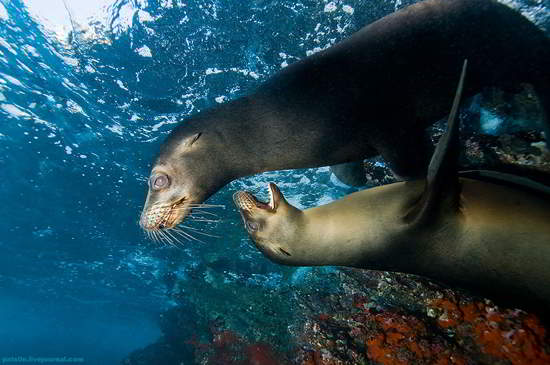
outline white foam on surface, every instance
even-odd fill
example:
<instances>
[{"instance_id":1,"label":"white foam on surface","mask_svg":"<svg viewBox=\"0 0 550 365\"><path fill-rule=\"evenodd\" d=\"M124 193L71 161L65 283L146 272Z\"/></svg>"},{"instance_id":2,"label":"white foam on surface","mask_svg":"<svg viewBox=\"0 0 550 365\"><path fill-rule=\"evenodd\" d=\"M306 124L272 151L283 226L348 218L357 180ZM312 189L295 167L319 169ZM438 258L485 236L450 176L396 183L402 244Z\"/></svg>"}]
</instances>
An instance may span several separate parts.
<instances>
[{"instance_id":1,"label":"white foam on surface","mask_svg":"<svg viewBox=\"0 0 550 365\"><path fill-rule=\"evenodd\" d=\"M342 8L343 12L348 13L346 14L353 15L354 13L354 8L348 5L344 5Z\"/></svg>"},{"instance_id":2,"label":"white foam on surface","mask_svg":"<svg viewBox=\"0 0 550 365\"><path fill-rule=\"evenodd\" d=\"M40 55L34 46L26 45L22 47L27 53L35 57L40 57Z\"/></svg>"},{"instance_id":3,"label":"white foam on surface","mask_svg":"<svg viewBox=\"0 0 550 365\"><path fill-rule=\"evenodd\" d=\"M67 109L70 113L74 114L79 113L85 115L86 115L81 106L74 101L72 100L68 100L66 104L67 104Z\"/></svg>"},{"instance_id":4,"label":"white foam on surface","mask_svg":"<svg viewBox=\"0 0 550 365\"><path fill-rule=\"evenodd\" d=\"M115 125L107 126L106 127L107 129L114 133L122 136L123 135L123 131L124 127L119 124L113 124Z\"/></svg>"},{"instance_id":5,"label":"white foam on surface","mask_svg":"<svg viewBox=\"0 0 550 365\"><path fill-rule=\"evenodd\" d=\"M122 89L123 89L127 91L128 91L128 89L121 80L116 80L117 85Z\"/></svg>"},{"instance_id":6,"label":"white foam on surface","mask_svg":"<svg viewBox=\"0 0 550 365\"><path fill-rule=\"evenodd\" d=\"M223 72L224 71L216 68L208 68L205 70L205 74L207 75L218 74Z\"/></svg>"},{"instance_id":7,"label":"white foam on surface","mask_svg":"<svg viewBox=\"0 0 550 365\"><path fill-rule=\"evenodd\" d=\"M20 87L25 87L19 80L9 75L2 73L0 73L0 77L4 78L4 79L13 84Z\"/></svg>"},{"instance_id":8,"label":"white foam on surface","mask_svg":"<svg viewBox=\"0 0 550 365\"><path fill-rule=\"evenodd\" d=\"M1 46L5 48L11 53L15 55L17 55L18 54L14 48L12 47L11 46L4 38L0 37L0 46Z\"/></svg>"},{"instance_id":9,"label":"white foam on surface","mask_svg":"<svg viewBox=\"0 0 550 365\"><path fill-rule=\"evenodd\" d=\"M136 50L136 51L140 56L145 57L152 57L152 53L149 47L145 45Z\"/></svg>"},{"instance_id":10,"label":"white foam on surface","mask_svg":"<svg viewBox=\"0 0 550 365\"><path fill-rule=\"evenodd\" d=\"M9 16L7 11L2 3L0 1L0 20L9 20Z\"/></svg>"},{"instance_id":11,"label":"white foam on surface","mask_svg":"<svg viewBox=\"0 0 550 365\"><path fill-rule=\"evenodd\" d=\"M155 18L149 13L145 11L140 9L137 14L138 14L138 18L140 23L146 22L150 22L155 20Z\"/></svg>"},{"instance_id":12,"label":"white foam on surface","mask_svg":"<svg viewBox=\"0 0 550 365\"><path fill-rule=\"evenodd\" d=\"M16 118L30 118L31 116L30 114L24 111L20 108L17 106L13 104L2 104L1 103L0 108L7 113Z\"/></svg>"},{"instance_id":13,"label":"white foam on surface","mask_svg":"<svg viewBox=\"0 0 550 365\"><path fill-rule=\"evenodd\" d=\"M337 7L335 3L334 2L330 2L324 6L324 12L328 13L333 12L337 10Z\"/></svg>"}]
</instances>

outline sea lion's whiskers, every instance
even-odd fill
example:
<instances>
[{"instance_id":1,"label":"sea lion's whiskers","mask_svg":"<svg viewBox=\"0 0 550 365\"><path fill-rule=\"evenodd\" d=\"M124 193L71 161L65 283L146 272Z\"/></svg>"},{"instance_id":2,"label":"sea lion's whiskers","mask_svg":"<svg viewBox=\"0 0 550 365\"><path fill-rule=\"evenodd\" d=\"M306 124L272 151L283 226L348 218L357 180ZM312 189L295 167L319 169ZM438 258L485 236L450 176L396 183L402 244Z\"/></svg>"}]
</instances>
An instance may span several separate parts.
<instances>
[{"instance_id":1,"label":"sea lion's whiskers","mask_svg":"<svg viewBox=\"0 0 550 365\"><path fill-rule=\"evenodd\" d=\"M174 229L168 229L163 232L166 234L166 235L171 237L177 244L173 244L174 247L178 247L176 246L181 245L181 241L170 232Z\"/></svg>"},{"instance_id":2,"label":"sea lion's whiskers","mask_svg":"<svg viewBox=\"0 0 550 365\"><path fill-rule=\"evenodd\" d=\"M205 242L193 236L186 232L181 229L174 229L174 231L179 233L184 236L196 241L203 243L205 243Z\"/></svg>"},{"instance_id":3,"label":"sea lion's whiskers","mask_svg":"<svg viewBox=\"0 0 550 365\"><path fill-rule=\"evenodd\" d=\"M164 230L160 231L171 245L173 246L175 245L173 239L169 235L168 230Z\"/></svg>"},{"instance_id":4,"label":"sea lion's whiskers","mask_svg":"<svg viewBox=\"0 0 550 365\"><path fill-rule=\"evenodd\" d=\"M218 215L214 213L206 211L205 211L196 210L191 213L192 214L198 214L207 215L211 216L218 217Z\"/></svg>"},{"instance_id":5,"label":"sea lion's whiskers","mask_svg":"<svg viewBox=\"0 0 550 365\"><path fill-rule=\"evenodd\" d=\"M191 241L191 239L188 235L184 234L186 232L183 232L180 230L176 228L173 228L174 233L178 234L179 236L184 238L188 241Z\"/></svg>"},{"instance_id":6,"label":"sea lion's whiskers","mask_svg":"<svg viewBox=\"0 0 550 365\"><path fill-rule=\"evenodd\" d=\"M218 217L218 215L214 213L202 210L195 210L195 208L190 208L182 207L180 208L176 208L173 210L188 211L193 211L193 214L200 214L213 216Z\"/></svg>"},{"instance_id":7,"label":"sea lion's whiskers","mask_svg":"<svg viewBox=\"0 0 550 365\"><path fill-rule=\"evenodd\" d=\"M193 203L176 203L178 204L167 205L161 208L164 209L168 209L166 208L175 209L207 209L220 208L225 209L225 205L204 204L200 203L201 204Z\"/></svg>"},{"instance_id":8,"label":"sea lion's whiskers","mask_svg":"<svg viewBox=\"0 0 550 365\"><path fill-rule=\"evenodd\" d=\"M158 240L159 238L159 243L167 244L168 243L165 237L163 232L161 231L153 231L156 233Z\"/></svg>"},{"instance_id":9,"label":"sea lion's whiskers","mask_svg":"<svg viewBox=\"0 0 550 365\"><path fill-rule=\"evenodd\" d=\"M190 207L197 208L220 208L225 209L225 205L219 204L213 204L195 203L190 203L185 205Z\"/></svg>"},{"instance_id":10,"label":"sea lion's whiskers","mask_svg":"<svg viewBox=\"0 0 550 365\"><path fill-rule=\"evenodd\" d=\"M216 223L218 223L222 221L223 220L217 219L219 220L203 219L204 218L191 217L192 220L198 222Z\"/></svg>"},{"instance_id":11,"label":"sea lion's whiskers","mask_svg":"<svg viewBox=\"0 0 550 365\"><path fill-rule=\"evenodd\" d=\"M158 243L163 243L163 244L165 243L162 236L159 231L153 231Z\"/></svg>"},{"instance_id":12,"label":"sea lion's whiskers","mask_svg":"<svg viewBox=\"0 0 550 365\"><path fill-rule=\"evenodd\" d=\"M203 235L215 238L221 238L220 236L209 234L202 231L198 229L184 225L180 224L179 227L181 227L190 230L194 233L200 234Z\"/></svg>"}]
</instances>

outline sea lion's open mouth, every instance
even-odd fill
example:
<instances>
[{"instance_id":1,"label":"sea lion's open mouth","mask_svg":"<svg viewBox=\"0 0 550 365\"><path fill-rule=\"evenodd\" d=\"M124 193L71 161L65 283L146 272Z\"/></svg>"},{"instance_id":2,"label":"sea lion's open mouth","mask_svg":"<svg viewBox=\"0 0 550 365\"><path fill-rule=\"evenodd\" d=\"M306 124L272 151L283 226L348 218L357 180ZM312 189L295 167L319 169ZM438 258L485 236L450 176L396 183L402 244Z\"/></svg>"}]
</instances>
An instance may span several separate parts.
<instances>
[{"instance_id":1,"label":"sea lion's open mouth","mask_svg":"<svg viewBox=\"0 0 550 365\"><path fill-rule=\"evenodd\" d=\"M263 202L258 199L252 194L248 192L244 191L240 191L236 192L233 196L233 200L236 206L242 211L250 213L253 209L257 208L273 212L275 211L274 205L273 184L269 183L268 188L270 198L268 203Z\"/></svg>"},{"instance_id":2,"label":"sea lion's open mouth","mask_svg":"<svg viewBox=\"0 0 550 365\"><path fill-rule=\"evenodd\" d=\"M150 231L172 228L181 222L190 212L191 208L185 209L185 203L189 204L185 196L184 197L171 204L156 204L149 208L143 211L140 220L140 226L144 229Z\"/></svg>"}]
</instances>

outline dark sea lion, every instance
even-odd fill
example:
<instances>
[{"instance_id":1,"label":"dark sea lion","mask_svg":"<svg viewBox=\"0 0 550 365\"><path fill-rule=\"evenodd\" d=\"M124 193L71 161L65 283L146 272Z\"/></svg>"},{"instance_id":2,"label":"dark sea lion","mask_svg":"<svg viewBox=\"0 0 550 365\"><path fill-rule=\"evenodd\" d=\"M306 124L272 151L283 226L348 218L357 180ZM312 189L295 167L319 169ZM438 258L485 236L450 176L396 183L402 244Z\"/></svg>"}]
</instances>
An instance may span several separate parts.
<instances>
[{"instance_id":1,"label":"dark sea lion","mask_svg":"<svg viewBox=\"0 0 550 365\"><path fill-rule=\"evenodd\" d=\"M183 220L192 204L201 203L227 183L237 178L265 171L324 166L356 161L381 154L399 176L410 178L423 176L433 149L424 134L424 128L446 115L447 101L453 97L454 81L464 58L471 59L469 82L464 92L467 97L479 92L483 87L491 85L507 88L526 82L533 84L546 109L550 111L550 40L543 32L513 9L492 0L427 0L387 16L367 26L340 43L286 67L250 95L195 115L174 129L161 147L149 180L149 191L140 222L143 228L150 231L173 227Z\"/></svg>"},{"instance_id":2,"label":"dark sea lion","mask_svg":"<svg viewBox=\"0 0 550 365\"><path fill-rule=\"evenodd\" d=\"M358 192L326 205L301 211L289 204L274 183L269 185L270 203L263 203L247 192L235 192L234 200L242 215L247 231L259 250L272 260L281 264L306 266L321 265L339 265L378 270L396 271L423 275L451 285L463 287L507 303L542 312L550 307L550 188L539 189L535 184L523 183L513 176L498 179L499 173L492 174L491 183L480 171L476 179L460 177L456 172L458 152L458 124L455 120L458 101L456 97L448 130L439 143L430 165L427 179L394 183Z\"/></svg>"}]
</instances>

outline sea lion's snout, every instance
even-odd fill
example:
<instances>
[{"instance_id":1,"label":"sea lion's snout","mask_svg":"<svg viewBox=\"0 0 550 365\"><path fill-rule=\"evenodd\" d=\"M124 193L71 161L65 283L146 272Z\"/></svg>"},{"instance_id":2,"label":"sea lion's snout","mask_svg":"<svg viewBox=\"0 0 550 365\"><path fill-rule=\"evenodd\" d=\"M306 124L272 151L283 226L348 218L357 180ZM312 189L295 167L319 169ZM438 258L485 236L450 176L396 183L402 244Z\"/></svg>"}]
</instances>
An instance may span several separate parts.
<instances>
[{"instance_id":1,"label":"sea lion's snout","mask_svg":"<svg viewBox=\"0 0 550 365\"><path fill-rule=\"evenodd\" d=\"M272 213L276 212L278 205L278 200L276 194L279 190L275 184L269 182L268 187L270 199L268 203L265 203L256 198L253 194L245 191L240 191L236 192L233 196L233 200L236 206L241 210L249 213L253 213L257 209L265 210Z\"/></svg>"},{"instance_id":2,"label":"sea lion's snout","mask_svg":"<svg viewBox=\"0 0 550 365\"><path fill-rule=\"evenodd\" d=\"M257 203L261 203L251 194L247 192L243 191L239 191L233 194L233 200L235 204L240 211L249 213L257 207Z\"/></svg>"},{"instance_id":3,"label":"sea lion's snout","mask_svg":"<svg viewBox=\"0 0 550 365\"><path fill-rule=\"evenodd\" d=\"M273 183L269 183L268 187L270 198L269 202L265 203L256 198L253 194L245 191L238 191L233 196L233 200L241 215L244 225L252 239L256 241L260 239L258 235L265 225L268 218L276 213L278 204L274 194L278 189Z\"/></svg>"},{"instance_id":4,"label":"sea lion's snout","mask_svg":"<svg viewBox=\"0 0 550 365\"><path fill-rule=\"evenodd\" d=\"M168 228L172 228L178 224L189 212L189 210L182 208L186 198L183 198L171 204L156 204L149 207L146 206L143 210L141 214L139 223L141 228L148 231L158 230Z\"/></svg>"}]
</instances>

